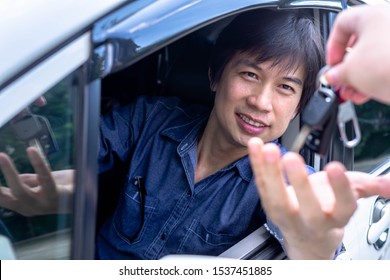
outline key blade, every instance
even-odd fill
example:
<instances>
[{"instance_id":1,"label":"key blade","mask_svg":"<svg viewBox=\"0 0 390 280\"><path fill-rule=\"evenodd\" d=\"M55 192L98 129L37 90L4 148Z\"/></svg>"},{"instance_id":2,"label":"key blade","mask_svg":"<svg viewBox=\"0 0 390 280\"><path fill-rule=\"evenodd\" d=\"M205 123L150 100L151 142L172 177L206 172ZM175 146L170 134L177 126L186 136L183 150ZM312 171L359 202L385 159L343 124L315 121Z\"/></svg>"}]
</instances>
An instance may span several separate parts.
<instances>
[{"instance_id":1,"label":"key blade","mask_svg":"<svg viewBox=\"0 0 390 280\"><path fill-rule=\"evenodd\" d=\"M301 129L291 148L291 151L298 153L299 153L300 150L304 145L307 138L311 132L310 126L304 125Z\"/></svg>"},{"instance_id":2,"label":"key blade","mask_svg":"<svg viewBox=\"0 0 390 280\"><path fill-rule=\"evenodd\" d=\"M326 122L330 117L330 116L338 106L338 100L336 94L329 88L322 87L316 90L303 110L301 114L301 120L303 125L307 125L313 130L321 130Z\"/></svg>"}]
</instances>

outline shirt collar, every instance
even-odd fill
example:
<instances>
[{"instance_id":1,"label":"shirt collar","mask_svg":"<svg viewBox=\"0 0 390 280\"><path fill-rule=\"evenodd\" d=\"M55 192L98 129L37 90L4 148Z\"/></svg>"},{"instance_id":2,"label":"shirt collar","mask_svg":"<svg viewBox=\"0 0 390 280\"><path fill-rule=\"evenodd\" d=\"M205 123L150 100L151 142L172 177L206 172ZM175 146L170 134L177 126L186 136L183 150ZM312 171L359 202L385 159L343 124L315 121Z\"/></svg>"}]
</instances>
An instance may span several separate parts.
<instances>
[{"instance_id":1,"label":"shirt collar","mask_svg":"<svg viewBox=\"0 0 390 280\"><path fill-rule=\"evenodd\" d=\"M160 135L165 136L181 144L179 145L184 145L189 146L189 143L197 140L200 130L204 128L208 119L208 116L203 116L194 119L190 119L180 124L174 125L161 131ZM185 150L187 149L182 149Z\"/></svg>"},{"instance_id":2,"label":"shirt collar","mask_svg":"<svg viewBox=\"0 0 390 280\"><path fill-rule=\"evenodd\" d=\"M208 120L208 116L204 116L199 118L189 120L179 125L177 125L164 129L161 133L162 136L165 136L179 143L180 143L177 150L179 155L181 156L187 152L196 142L200 133L200 130L203 130ZM241 177L248 182L252 179L253 175L248 155L246 155L230 165L226 167L227 170L236 167ZM286 152L286 149L280 144L278 140L271 141L279 146L283 156Z\"/></svg>"},{"instance_id":3,"label":"shirt collar","mask_svg":"<svg viewBox=\"0 0 390 280\"><path fill-rule=\"evenodd\" d=\"M245 180L249 182L252 179L253 175L252 169L250 165L250 163L249 156L247 155L245 156L234 163L232 164L235 165L241 177ZM283 155L287 152L286 148L281 145L277 139L271 142L274 143L279 146L279 147L281 150L281 154Z\"/></svg>"}]
</instances>

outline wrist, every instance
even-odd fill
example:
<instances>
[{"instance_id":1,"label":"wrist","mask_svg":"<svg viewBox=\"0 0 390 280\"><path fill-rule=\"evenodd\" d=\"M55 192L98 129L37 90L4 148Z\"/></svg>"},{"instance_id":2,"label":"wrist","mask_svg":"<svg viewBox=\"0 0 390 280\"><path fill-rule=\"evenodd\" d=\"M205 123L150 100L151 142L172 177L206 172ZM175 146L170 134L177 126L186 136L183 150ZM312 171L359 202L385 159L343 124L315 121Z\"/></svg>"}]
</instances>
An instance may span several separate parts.
<instances>
[{"instance_id":1,"label":"wrist","mask_svg":"<svg viewBox=\"0 0 390 280\"><path fill-rule=\"evenodd\" d=\"M285 243L285 247L286 253L289 259L294 260L332 260L335 258L336 254L336 250L323 250L317 246L314 246L310 243L304 242L307 244L297 244L291 245L286 239Z\"/></svg>"}]
</instances>

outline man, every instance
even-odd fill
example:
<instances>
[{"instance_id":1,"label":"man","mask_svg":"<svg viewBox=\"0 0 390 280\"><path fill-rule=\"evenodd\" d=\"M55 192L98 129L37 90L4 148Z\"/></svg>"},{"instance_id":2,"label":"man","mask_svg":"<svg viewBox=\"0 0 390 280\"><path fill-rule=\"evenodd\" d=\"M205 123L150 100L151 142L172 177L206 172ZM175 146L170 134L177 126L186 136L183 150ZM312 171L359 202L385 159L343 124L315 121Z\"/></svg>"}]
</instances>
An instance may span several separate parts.
<instances>
[{"instance_id":1,"label":"man","mask_svg":"<svg viewBox=\"0 0 390 280\"><path fill-rule=\"evenodd\" d=\"M291 120L298 114L314 91L317 73L323 64L323 52L321 38L312 21L297 11L275 11L262 9L245 13L233 20L222 32L216 42L209 67L210 87L216 96L212 111L199 106L186 104L176 98L156 98L140 97L128 106L118 106L109 114L102 117L100 138L99 161L100 175L104 176L116 170L124 171L126 179L122 186L103 184L102 188L122 188L118 204L112 216L104 223L99 232L97 242L97 257L104 259L157 259L169 254L191 254L218 255L267 221L256 188L248 157L247 144L252 137L259 137L265 142L274 142L282 153L286 151L276 142L282 136ZM274 224L268 220L269 229L279 239L291 258L332 258L341 240L339 234L323 235L322 229L298 224L293 231L282 227L283 240ZM16 179L17 175L7 157L1 154L0 164L12 191L4 194L0 204L20 212L24 206L20 198L20 190L28 192L26 185ZM57 180L64 177L64 173L55 173L52 178L33 149L28 150L39 177L47 182L46 190L60 189L69 194L69 183ZM294 238L308 229L318 243L296 244ZM5 195L12 196L16 204L7 205ZM329 224L338 229L339 224ZM283 230L288 231L289 235L284 235Z\"/></svg>"}]
</instances>

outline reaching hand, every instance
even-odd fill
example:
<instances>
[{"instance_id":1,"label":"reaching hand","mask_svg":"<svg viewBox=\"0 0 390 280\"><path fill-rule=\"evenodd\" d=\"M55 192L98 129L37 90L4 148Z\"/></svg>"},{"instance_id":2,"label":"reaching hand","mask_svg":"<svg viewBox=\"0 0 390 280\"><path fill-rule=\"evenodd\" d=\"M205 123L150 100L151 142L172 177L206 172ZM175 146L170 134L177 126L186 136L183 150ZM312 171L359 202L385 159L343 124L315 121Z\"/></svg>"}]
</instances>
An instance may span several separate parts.
<instances>
[{"instance_id":1,"label":"reaching hand","mask_svg":"<svg viewBox=\"0 0 390 280\"><path fill-rule=\"evenodd\" d=\"M250 158L257 186L263 207L267 215L279 228L282 232L288 256L292 259L332 259L338 247L342 241L345 226L356 209L357 205L355 192L349 186L343 167L335 163L329 166L326 171L315 173L309 176L303 160L298 154L288 153L281 158L279 148L273 144L263 144L259 138L252 138L248 144ZM290 184L285 183L284 171ZM332 176L327 176L329 171Z\"/></svg>"},{"instance_id":2,"label":"reaching hand","mask_svg":"<svg viewBox=\"0 0 390 280\"><path fill-rule=\"evenodd\" d=\"M390 5L361 5L341 12L336 18L327 43L327 64L332 66L329 71L325 74L327 80L331 85L339 87L341 96L356 103L362 103L371 98L384 103L390 104L390 95L388 91L390 84L389 74L390 66L390 37L386 35L390 24ZM351 51L346 53L347 47L351 47Z\"/></svg>"},{"instance_id":3,"label":"reaching hand","mask_svg":"<svg viewBox=\"0 0 390 280\"><path fill-rule=\"evenodd\" d=\"M71 200L73 189L73 180L74 170L64 170L51 172L45 162L41 157L38 151L34 148L30 147L27 151L30 161L36 173L37 174L19 174L10 158L5 153L0 153L0 167L6 180L8 187L0 187L0 206L14 211L26 216L30 216L57 213L61 212L64 213L71 211Z\"/></svg>"}]
</instances>

